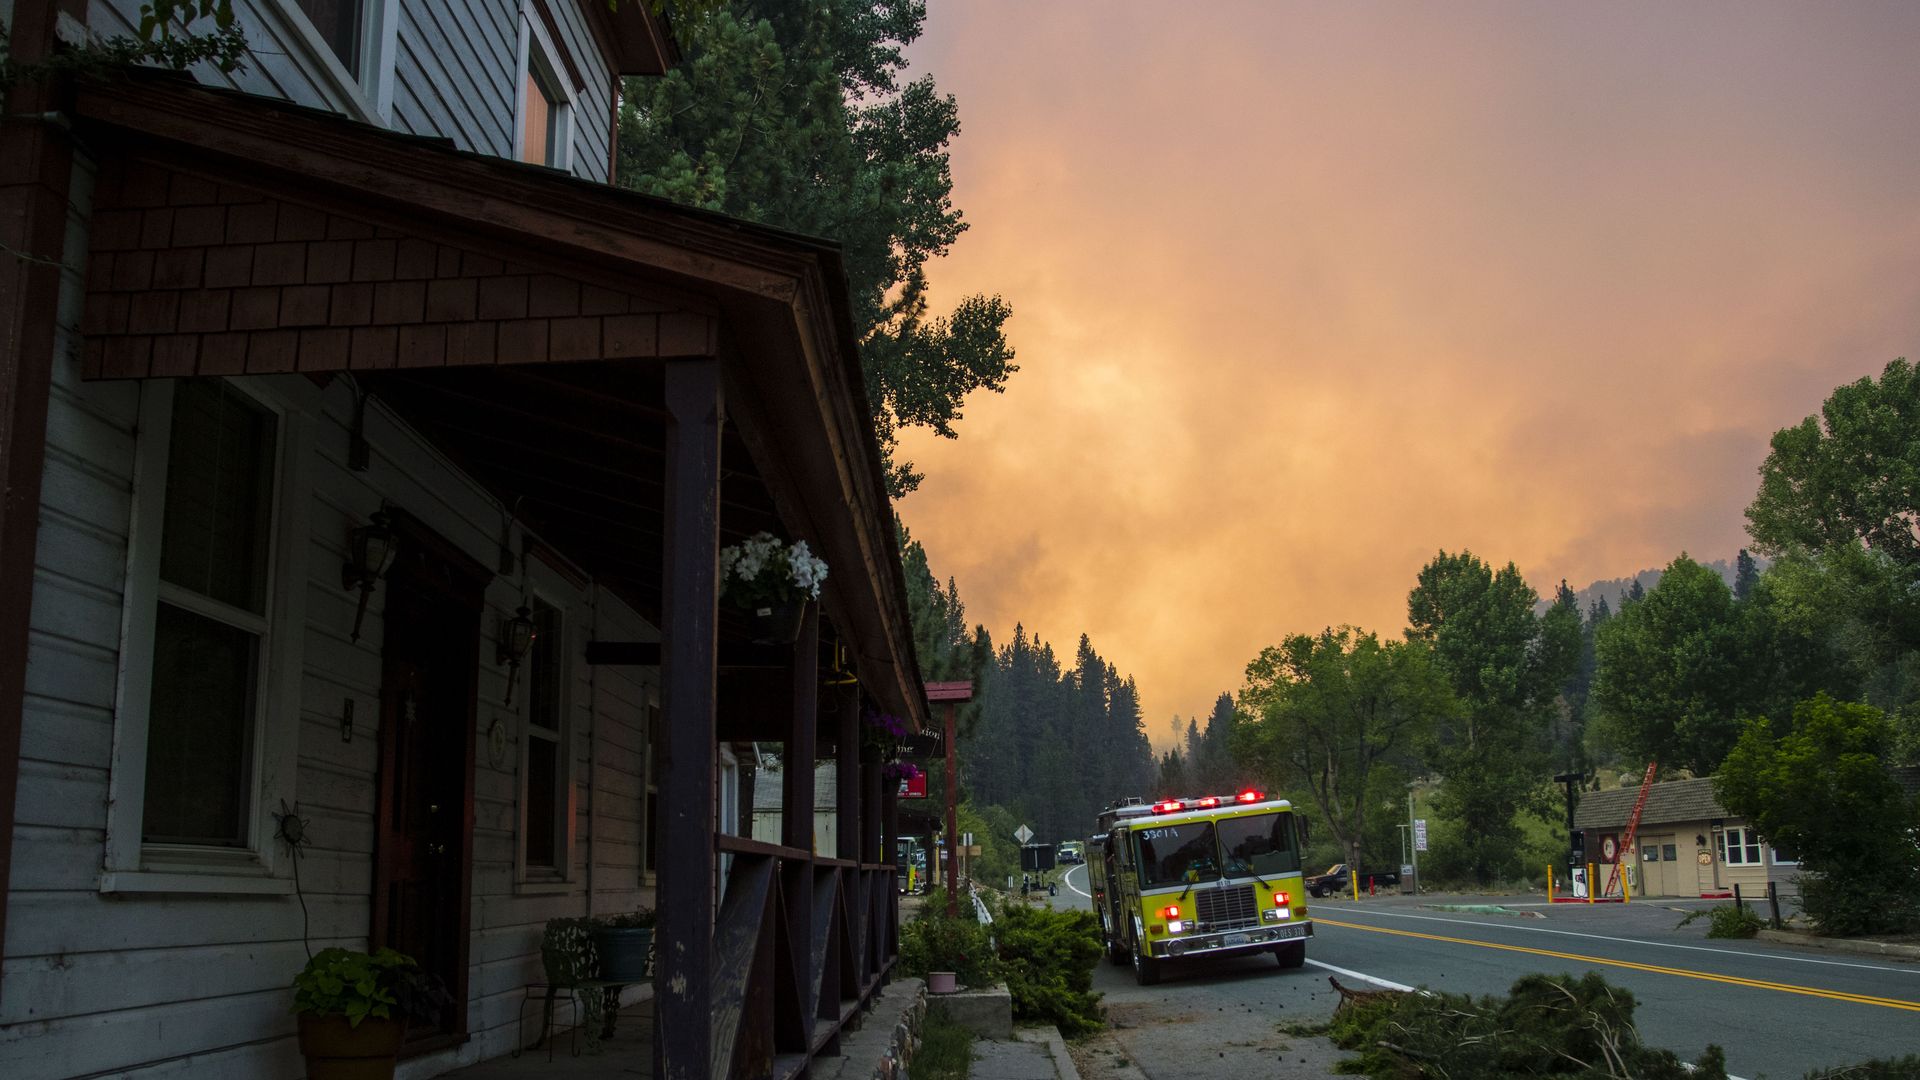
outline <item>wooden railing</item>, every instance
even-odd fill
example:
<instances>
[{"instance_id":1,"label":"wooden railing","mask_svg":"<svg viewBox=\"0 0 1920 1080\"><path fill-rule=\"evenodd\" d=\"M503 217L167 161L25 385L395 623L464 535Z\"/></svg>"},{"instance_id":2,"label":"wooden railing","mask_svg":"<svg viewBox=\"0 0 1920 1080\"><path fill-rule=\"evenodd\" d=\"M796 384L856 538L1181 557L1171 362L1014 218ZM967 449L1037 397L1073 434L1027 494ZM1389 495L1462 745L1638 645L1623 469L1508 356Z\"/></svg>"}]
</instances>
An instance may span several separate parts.
<instances>
[{"instance_id":1,"label":"wooden railing","mask_svg":"<svg viewBox=\"0 0 1920 1080\"><path fill-rule=\"evenodd\" d=\"M800 1076L816 1056L838 1054L840 1033L864 1010L887 979L898 952L896 867L821 857L805 851L729 836L718 836L717 850L731 856L732 866L715 928L713 955L713 1077L746 1078Z\"/></svg>"}]
</instances>

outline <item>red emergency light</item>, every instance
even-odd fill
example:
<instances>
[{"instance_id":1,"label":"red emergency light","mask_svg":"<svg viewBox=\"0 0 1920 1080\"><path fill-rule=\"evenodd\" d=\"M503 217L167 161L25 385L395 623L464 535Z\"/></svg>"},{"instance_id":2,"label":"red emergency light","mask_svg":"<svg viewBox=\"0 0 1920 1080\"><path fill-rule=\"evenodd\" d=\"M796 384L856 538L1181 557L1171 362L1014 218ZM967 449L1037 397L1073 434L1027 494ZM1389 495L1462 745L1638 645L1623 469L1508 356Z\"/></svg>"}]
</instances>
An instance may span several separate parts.
<instances>
[{"instance_id":1,"label":"red emergency light","mask_svg":"<svg viewBox=\"0 0 1920 1080\"><path fill-rule=\"evenodd\" d=\"M1175 905L1161 909L1161 915L1168 920L1178 920L1181 914L1179 906Z\"/></svg>"},{"instance_id":2,"label":"red emergency light","mask_svg":"<svg viewBox=\"0 0 1920 1080\"><path fill-rule=\"evenodd\" d=\"M1153 804L1152 809L1154 813L1165 813L1176 812L1183 809L1183 804L1177 800L1168 800Z\"/></svg>"},{"instance_id":3,"label":"red emergency light","mask_svg":"<svg viewBox=\"0 0 1920 1080\"><path fill-rule=\"evenodd\" d=\"M1259 801L1263 798L1263 793L1250 789L1239 794L1238 801L1244 803L1251 803Z\"/></svg>"},{"instance_id":4,"label":"red emergency light","mask_svg":"<svg viewBox=\"0 0 1920 1080\"><path fill-rule=\"evenodd\" d=\"M1208 808L1217 807L1220 803L1219 797L1206 797L1199 800L1198 805L1201 808Z\"/></svg>"},{"instance_id":5,"label":"red emergency light","mask_svg":"<svg viewBox=\"0 0 1920 1080\"><path fill-rule=\"evenodd\" d=\"M1274 906L1282 908L1289 906L1290 895L1284 891L1278 891L1273 894Z\"/></svg>"}]
</instances>

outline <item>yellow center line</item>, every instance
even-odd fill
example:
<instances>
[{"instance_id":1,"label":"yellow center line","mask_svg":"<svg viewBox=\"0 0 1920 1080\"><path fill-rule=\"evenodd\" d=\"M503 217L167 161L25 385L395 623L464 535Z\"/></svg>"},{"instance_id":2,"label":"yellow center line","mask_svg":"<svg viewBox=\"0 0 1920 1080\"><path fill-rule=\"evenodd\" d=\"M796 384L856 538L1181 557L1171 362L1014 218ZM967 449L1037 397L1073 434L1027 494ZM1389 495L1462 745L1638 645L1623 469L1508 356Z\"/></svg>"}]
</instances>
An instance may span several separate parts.
<instances>
[{"instance_id":1,"label":"yellow center line","mask_svg":"<svg viewBox=\"0 0 1920 1080\"><path fill-rule=\"evenodd\" d=\"M1920 1012L1920 1002L1849 993L1739 977L1500 943L1358 924L1316 917L1317 924L1391 935L1500 950L1701 980L1847 1002Z\"/></svg>"}]
</instances>

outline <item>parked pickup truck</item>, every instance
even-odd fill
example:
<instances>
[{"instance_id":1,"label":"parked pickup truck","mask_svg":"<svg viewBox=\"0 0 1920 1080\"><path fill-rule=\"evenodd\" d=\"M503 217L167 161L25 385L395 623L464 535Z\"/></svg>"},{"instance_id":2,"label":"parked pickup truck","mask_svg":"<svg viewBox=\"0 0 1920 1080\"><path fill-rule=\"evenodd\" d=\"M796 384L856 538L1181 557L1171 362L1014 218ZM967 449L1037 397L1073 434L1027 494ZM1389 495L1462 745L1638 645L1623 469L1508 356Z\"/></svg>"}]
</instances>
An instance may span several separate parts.
<instances>
[{"instance_id":1,"label":"parked pickup truck","mask_svg":"<svg viewBox=\"0 0 1920 1080\"><path fill-rule=\"evenodd\" d=\"M1343 862L1332 866L1324 873L1307 877L1304 884L1310 896L1317 898L1344 892L1350 888L1349 866ZM1379 891L1399 887L1400 877L1398 871L1381 871L1377 872L1360 872L1359 877L1359 887L1361 891Z\"/></svg>"}]
</instances>

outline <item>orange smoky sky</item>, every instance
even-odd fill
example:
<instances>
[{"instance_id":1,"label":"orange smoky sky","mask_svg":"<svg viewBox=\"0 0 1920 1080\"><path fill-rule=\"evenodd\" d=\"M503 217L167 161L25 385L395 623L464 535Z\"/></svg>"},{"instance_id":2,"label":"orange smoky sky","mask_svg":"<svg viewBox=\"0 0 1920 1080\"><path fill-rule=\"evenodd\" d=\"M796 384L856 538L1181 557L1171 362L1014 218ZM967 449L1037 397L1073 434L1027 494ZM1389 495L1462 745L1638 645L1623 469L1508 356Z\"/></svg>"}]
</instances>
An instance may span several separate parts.
<instances>
[{"instance_id":1,"label":"orange smoky sky","mask_svg":"<svg viewBox=\"0 0 1920 1080\"><path fill-rule=\"evenodd\" d=\"M1704 559L1733 557L1770 433L1815 411L1830 389L1920 350L1920 64L1920 6L1908 4L1177 4L935 0L910 75L929 73L959 101L964 130L952 149L955 197L972 227L934 271L936 306L973 291L1005 295L1021 369L1003 395L974 395L955 442L913 434L904 448L927 478L899 509L940 575L956 577L969 614L1004 644L1017 620L1070 655L1078 633L1141 685L1150 735L1164 743L1169 716L1204 714L1263 645L1344 622L1397 636L1417 569L1440 548L1515 563L1538 590L1630 574L1688 551Z\"/></svg>"}]
</instances>

